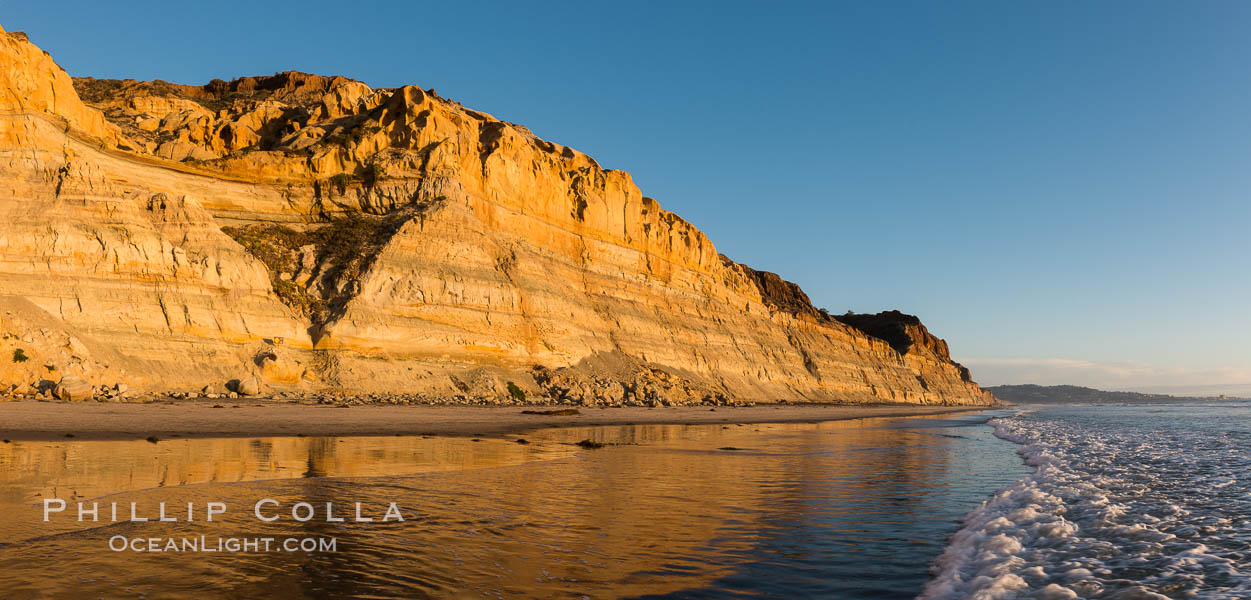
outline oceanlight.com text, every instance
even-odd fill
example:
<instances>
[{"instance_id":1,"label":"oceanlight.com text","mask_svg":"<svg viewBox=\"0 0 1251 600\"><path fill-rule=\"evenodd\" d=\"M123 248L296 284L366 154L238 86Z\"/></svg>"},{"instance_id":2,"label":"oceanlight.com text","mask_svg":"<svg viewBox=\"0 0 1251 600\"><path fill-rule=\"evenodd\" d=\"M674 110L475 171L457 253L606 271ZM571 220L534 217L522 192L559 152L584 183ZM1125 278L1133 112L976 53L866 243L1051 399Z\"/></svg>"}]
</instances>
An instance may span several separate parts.
<instances>
[{"instance_id":1,"label":"oceanlight.com text","mask_svg":"<svg viewBox=\"0 0 1251 600\"><path fill-rule=\"evenodd\" d=\"M309 537L249 537L211 538L206 536L190 537L130 537L117 535L109 538L108 543L109 549L115 552L182 553L190 552L199 553L254 553L277 552L337 552L337 538Z\"/></svg>"}]
</instances>

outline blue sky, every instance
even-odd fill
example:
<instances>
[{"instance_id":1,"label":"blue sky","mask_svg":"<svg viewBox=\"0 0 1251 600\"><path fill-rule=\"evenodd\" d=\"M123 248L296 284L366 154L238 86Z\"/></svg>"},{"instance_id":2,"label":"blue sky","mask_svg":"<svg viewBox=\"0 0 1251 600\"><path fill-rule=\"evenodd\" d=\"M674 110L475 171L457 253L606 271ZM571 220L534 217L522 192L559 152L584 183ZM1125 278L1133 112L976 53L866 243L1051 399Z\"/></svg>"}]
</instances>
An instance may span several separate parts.
<instances>
[{"instance_id":1,"label":"blue sky","mask_svg":"<svg viewBox=\"0 0 1251 600\"><path fill-rule=\"evenodd\" d=\"M415 83L589 153L606 167L629 170L645 193L698 226L730 257L800 283L817 304L836 312L897 308L920 316L984 382L1076 383L1111 388L1190 390L1204 384L1251 387L1251 276L1251 35L1251 2L1044 2L587 3L343 2L48 3L0 1L0 25L25 32L74 76L159 78L188 84L291 69L355 77L377 87Z\"/></svg>"}]
</instances>

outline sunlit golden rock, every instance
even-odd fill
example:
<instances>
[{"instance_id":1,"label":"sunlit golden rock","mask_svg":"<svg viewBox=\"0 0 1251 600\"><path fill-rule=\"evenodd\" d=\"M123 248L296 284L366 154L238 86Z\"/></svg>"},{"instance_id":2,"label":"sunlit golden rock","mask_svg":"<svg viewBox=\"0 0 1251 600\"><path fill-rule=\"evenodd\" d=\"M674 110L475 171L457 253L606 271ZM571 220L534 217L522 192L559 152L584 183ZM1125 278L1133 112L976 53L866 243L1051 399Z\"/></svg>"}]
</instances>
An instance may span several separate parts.
<instances>
[{"instance_id":1,"label":"sunlit golden rock","mask_svg":"<svg viewBox=\"0 0 1251 600\"><path fill-rule=\"evenodd\" d=\"M410 392L443 399L478 397L600 403L787 401L986 403L992 401L948 355L946 345L907 315L881 314L871 322L841 321L817 310L797 286L723 257L701 231L643 195L626 172L603 169L589 156L416 86L376 90L350 79L291 72L190 86L157 81L71 79L40 50L14 33L0 38L0 295L24 299L25 322L45 321L112 354L80 360L75 369L123 373L136 389L192 391L245 374L278 389ZM259 349L273 339L283 339L282 361L256 361ZM2 382L28 384L32 371L0 368Z\"/></svg>"}]
</instances>

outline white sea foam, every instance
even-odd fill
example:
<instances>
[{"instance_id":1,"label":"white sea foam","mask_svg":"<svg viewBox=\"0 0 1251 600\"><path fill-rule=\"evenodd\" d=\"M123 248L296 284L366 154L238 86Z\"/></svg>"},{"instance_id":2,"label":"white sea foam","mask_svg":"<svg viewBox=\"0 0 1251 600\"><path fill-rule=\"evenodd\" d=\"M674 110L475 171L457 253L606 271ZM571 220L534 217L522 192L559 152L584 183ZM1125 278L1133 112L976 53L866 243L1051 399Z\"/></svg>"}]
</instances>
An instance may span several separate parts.
<instances>
[{"instance_id":1,"label":"white sea foam","mask_svg":"<svg viewBox=\"0 0 1251 600\"><path fill-rule=\"evenodd\" d=\"M1202 426L1188 427L1158 421L1103 418L1098 407L1026 411L992 420L996 436L1022 445L1018 452L1036 472L998 493L964 518L962 527L933 566L935 576L922 592L922 600L976 600L1101 598L1123 600L1177 597L1226 599L1251 598L1251 578L1238 567L1251 571L1251 537L1240 524L1251 520L1251 463L1246 452L1251 436L1247 432ZM1229 452L1232 443L1239 452Z\"/></svg>"}]
</instances>

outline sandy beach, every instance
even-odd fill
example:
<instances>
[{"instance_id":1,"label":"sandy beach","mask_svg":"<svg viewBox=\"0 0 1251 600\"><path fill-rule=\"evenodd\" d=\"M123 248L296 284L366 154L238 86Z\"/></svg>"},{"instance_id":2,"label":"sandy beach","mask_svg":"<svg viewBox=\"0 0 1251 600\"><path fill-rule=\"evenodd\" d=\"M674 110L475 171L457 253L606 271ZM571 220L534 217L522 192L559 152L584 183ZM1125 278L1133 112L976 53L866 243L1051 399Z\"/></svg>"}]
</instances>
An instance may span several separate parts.
<instances>
[{"instance_id":1,"label":"sandy beach","mask_svg":"<svg viewBox=\"0 0 1251 600\"><path fill-rule=\"evenodd\" d=\"M60 439L103 440L145 439L150 436L168 438L421 435L503 435L554 427L642 424L677 424L813 422L864 418L946 414L982 410L987 407L899 405L846 406L842 405L762 405L747 407L583 408L575 415L524 414L523 410L543 411L561 407L370 406L340 407L250 400L234 401L183 401L142 404L62 403L24 401L0 402L0 438L17 442Z\"/></svg>"}]
</instances>

